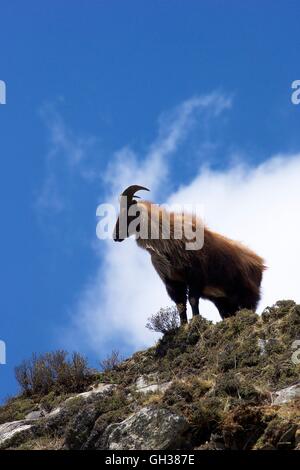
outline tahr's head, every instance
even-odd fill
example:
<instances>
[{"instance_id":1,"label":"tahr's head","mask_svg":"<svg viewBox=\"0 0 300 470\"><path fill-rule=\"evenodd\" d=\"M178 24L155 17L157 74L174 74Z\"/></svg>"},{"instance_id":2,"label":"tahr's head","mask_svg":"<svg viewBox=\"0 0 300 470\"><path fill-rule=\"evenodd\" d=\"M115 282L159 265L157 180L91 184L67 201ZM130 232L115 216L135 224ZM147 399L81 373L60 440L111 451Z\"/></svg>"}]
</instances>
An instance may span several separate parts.
<instances>
[{"instance_id":1,"label":"tahr's head","mask_svg":"<svg viewBox=\"0 0 300 470\"><path fill-rule=\"evenodd\" d=\"M120 242L134 233L130 233L130 224L136 217L134 207L137 203L136 198L139 198L139 196L135 196L135 193L140 190L150 191L145 187L137 185L131 185L124 190L121 194L119 199L120 201L120 209L119 216L116 222L115 228L113 233L113 237L114 241Z\"/></svg>"}]
</instances>

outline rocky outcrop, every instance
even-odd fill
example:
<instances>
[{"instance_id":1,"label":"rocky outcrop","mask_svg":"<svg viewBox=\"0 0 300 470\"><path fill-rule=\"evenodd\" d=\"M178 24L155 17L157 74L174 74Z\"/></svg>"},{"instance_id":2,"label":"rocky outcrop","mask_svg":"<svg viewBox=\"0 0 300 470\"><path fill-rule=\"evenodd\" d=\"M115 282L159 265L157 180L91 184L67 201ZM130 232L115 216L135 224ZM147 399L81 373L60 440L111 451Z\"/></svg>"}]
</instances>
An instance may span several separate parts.
<instances>
[{"instance_id":1,"label":"rocky outcrop","mask_svg":"<svg viewBox=\"0 0 300 470\"><path fill-rule=\"evenodd\" d=\"M171 386L172 382L173 381L160 382L162 383L159 382L156 374L150 374L147 376L140 376L136 381L134 386L136 391L144 394L158 392L164 392Z\"/></svg>"},{"instance_id":2,"label":"rocky outcrop","mask_svg":"<svg viewBox=\"0 0 300 470\"><path fill-rule=\"evenodd\" d=\"M188 429L189 425L186 419L166 409L155 407L146 407L141 409L120 423L116 424L112 424L105 430L105 438L107 443L106 448L110 450L154 450L177 449L183 446L187 440L185 433Z\"/></svg>"},{"instance_id":3,"label":"rocky outcrop","mask_svg":"<svg viewBox=\"0 0 300 470\"><path fill-rule=\"evenodd\" d=\"M25 416L25 420L30 421L36 420L41 418L45 416L46 416L47 413L41 409L39 410L30 412Z\"/></svg>"},{"instance_id":4,"label":"rocky outcrop","mask_svg":"<svg viewBox=\"0 0 300 470\"><path fill-rule=\"evenodd\" d=\"M113 384L105 384L101 383L93 386L90 391L80 393L68 398L66 401L68 401L80 398L85 399L87 399L94 396L103 394L113 389L117 385Z\"/></svg>"},{"instance_id":5,"label":"rocky outcrop","mask_svg":"<svg viewBox=\"0 0 300 470\"><path fill-rule=\"evenodd\" d=\"M106 394L115 388L115 384L105 384L101 383L94 386L88 391L74 395L61 402L60 406L54 408L51 412L47 412L41 408L35 411L29 412L23 420L8 422L0 425L0 447L10 446L16 444L21 444L30 436L34 434L38 436L48 434L65 435L66 448L68 448L68 431L66 428L67 423L71 421L76 416L81 416L79 410L83 410L82 415L86 423L90 417L89 410L93 408L93 400L97 401L101 395ZM81 435L84 434L84 422L80 420L80 429L74 426L76 438L74 445L70 447L79 448L78 443L80 439L85 442Z\"/></svg>"},{"instance_id":6,"label":"rocky outcrop","mask_svg":"<svg viewBox=\"0 0 300 470\"><path fill-rule=\"evenodd\" d=\"M70 449L81 449L85 446L87 448L90 446L86 446L88 440L94 427L94 425L99 414L97 403L90 403L80 410L69 422L66 428L65 437L65 448Z\"/></svg>"},{"instance_id":7,"label":"rocky outcrop","mask_svg":"<svg viewBox=\"0 0 300 470\"><path fill-rule=\"evenodd\" d=\"M32 428L32 424L28 424L28 420L19 420L21 421L16 421L5 423L0 426L0 449L7 445L8 446L15 441L17 436L20 440L29 435L28 431Z\"/></svg>"},{"instance_id":8,"label":"rocky outcrop","mask_svg":"<svg viewBox=\"0 0 300 470\"><path fill-rule=\"evenodd\" d=\"M137 353L114 367L99 374L94 386L79 394L44 397L37 396L17 397L0 409L0 448L31 449L45 448L115 450L147 449L151 450L184 449L214 450L237 449L300 449L300 365L295 358L295 345L300 336L300 306L291 301L281 301L274 306L266 309L261 316L246 310L239 312L235 316L214 324L201 317L195 318L188 324L162 337L154 347Z\"/></svg>"},{"instance_id":9,"label":"rocky outcrop","mask_svg":"<svg viewBox=\"0 0 300 470\"><path fill-rule=\"evenodd\" d=\"M300 399L300 382L299 382L295 384L277 391L276 391L272 394L274 401L273 400L274 405L279 405L291 402L291 401L296 399Z\"/></svg>"}]
</instances>

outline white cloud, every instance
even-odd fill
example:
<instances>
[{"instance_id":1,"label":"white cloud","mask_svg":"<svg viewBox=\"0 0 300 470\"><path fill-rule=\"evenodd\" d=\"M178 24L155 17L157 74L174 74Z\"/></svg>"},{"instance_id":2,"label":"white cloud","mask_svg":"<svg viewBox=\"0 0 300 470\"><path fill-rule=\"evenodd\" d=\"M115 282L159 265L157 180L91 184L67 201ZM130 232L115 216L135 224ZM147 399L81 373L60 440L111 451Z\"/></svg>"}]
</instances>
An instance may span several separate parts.
<instances>
[{"instance_id":1,"label":"white cloud","mask_svg":"<svg viewBox=\"0 0 300 470\"><path fill-rule=\"evenodd\" d=\"M264 277L263 286L263 295L259 310L279 299L290 298L300 301L300 293L298 287L298 267L300 263L300 253L297 248L300 229L300 187L298 183L300 172L300 154L271 157L255 168L239 164L219 172L203 167L189 184L181 186L177 192L169 195L167 203L204 203L206 223L213 229L245 243L264 257L269 268ZM120 346L128 345L134 349L153 343L153 334L144 328L147 318L161 307L172 304L166 293L163 285L152 267L149 255L138 248L133 239L117 244L107 240L105 248L101 250L101 259L98 272L84 288L75 312L71 333L74 342L84 340L97 351L102 351L114 339L118 339ZM113 199L126 185L137 183L152 188L151 199L156 201L168 183L168 171L172 162L169 157L174 154L196 119L207 119L212 116L216 117L222 111L230 106L230 100L215 94L206 97L194 98L184 103L161 121L158 138L152 145L144 158L139 157L129 148L125 148L115 154L106 179L112 191L109 196ZM201 313L208 318L219 321L219 315L211 303L201 301Z\"/></svg>"},{"instance_id":2,"label":"white cloud","mask_svg":"<svg viewBox=\"0 0 300 470\"><path fill-rule=\"evenodd\" d=\"M183 188L171 197L171 202L186 201L193 203L200 201L204 204L206 224L213 229L245 244L256 251L265 258L268 269L264 274L262 286L262 299L258 307L258 311L278 300L290 298L300 302L300 297L298 271L300 263L300 252L298 248L300 228L300 187L298 182L300 174L300 153L293 155L278 155L253 168L246 166L239 166L231 168L223 172L218 172L205 169L200 172L189 186ZM214 320L220 317L207 301L202 309L203 314L210 315Z\"/></svg>"}]
</instances>

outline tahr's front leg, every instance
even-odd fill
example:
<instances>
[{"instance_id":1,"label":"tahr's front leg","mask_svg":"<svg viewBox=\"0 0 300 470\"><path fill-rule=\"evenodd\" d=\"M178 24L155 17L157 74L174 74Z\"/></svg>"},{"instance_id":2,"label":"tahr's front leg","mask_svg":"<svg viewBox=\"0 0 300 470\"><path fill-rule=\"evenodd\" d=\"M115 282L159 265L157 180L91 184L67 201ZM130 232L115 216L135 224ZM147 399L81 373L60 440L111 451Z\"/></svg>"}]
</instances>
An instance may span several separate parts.
<instances>
[{"instance_id":1,"label":"tahr's front leg","mask_svg":"<svg viewBox=\"0 0 300 470\"><path fill-rule=\"evenodd\" d=\"M191 305L193 316L199 315L199 300L200 296L199 293L199 289L198 289L193 286L189 286L189 295L188 293L189 301L190 305Z\"/></svg>"},{"instance_id":2,"label":"tahr's front leg","mask_svg":"<svg viewBox=\"0 0 300 470\"><path fill-rule=\"evenodd\" d=\"M176 304L180 318L181 322L181 324L183 324L187 323L186 303L187 301L187 287L184 283L177 281L169 280L169 278L166 282L166 288L168 293L170 297Z\"/></svg>"},{"instance_id":3,"label":"tahr's front leg","mask_svg":"<svg viewBox=\"0 0 300 470\"><path fill-rule=\"evenodd\" d=\"M187 299L187 285L183 282L173 280L169 278L166 274L166 270L165 261L161 257L154 253L152 253L151 256L152 263L157 272L164 283L169 296L175 303L177 307L181 322L181 324L187 323L186 305Z\"/></svg>"},{"instance_id":4,"label":"tahr's front leg","mask_svg":"<svg viewBox=\"0 0 300 470\"><path fill-rule=\"evenodd\" d=\"M194 316L199 315L199 298L194 297L190 297L192 298L189 298L189 302L191 306L192 310L193 317Z\"/></svg>"},{"instance_id":5,"label":"tahr's front leg","mask_svg":"<svg viewBox=\"0 0 300 470\"><path fill-rule=\"evenodd\" d=\"M187 317L186 306L186 302L185 304L181 303L177 303L176 306L180 317L181 325L187 323Z\"/></svg>"}]
</instances>

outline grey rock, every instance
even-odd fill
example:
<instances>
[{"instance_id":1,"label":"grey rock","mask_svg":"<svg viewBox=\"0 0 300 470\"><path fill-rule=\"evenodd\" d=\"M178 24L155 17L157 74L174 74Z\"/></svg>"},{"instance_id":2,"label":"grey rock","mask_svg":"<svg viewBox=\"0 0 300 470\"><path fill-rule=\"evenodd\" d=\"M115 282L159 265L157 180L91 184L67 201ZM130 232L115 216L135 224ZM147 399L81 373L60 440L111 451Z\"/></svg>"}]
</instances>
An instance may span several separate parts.
<instances>
[{"instance_id":1,"label":"grey rock","mask_svg":"<svg viewBox=\"0 0 300 470\"><path fill-rule=\"evenodd\" d=\"M49 413L45 414L44 418L37 422L42 433L56 431L57 435L61 436L64 432L64 429L71 420L91 403L98 400L102 395L112 390L117 385L111 384L104 384L102 383L95 386L90 390L86 392L80 393L68 398L64 401L56 408Z\"/></svg>"},{"instance_id":2,"label":"grey rock","mask_svg":"<svg viewBox=\"0 0 300 470\"><path fill-rule=\"evenodd\" d=\"M258 346L260 350L260 355L265 355L266 353L266 346L268 342L268 340L266 340L259 338L257 342Z\"/></svg>"},{"instance_id":3,"label":"grey rock","mask_svg":"<svg viewBox=\"0 0 300 470\"><path fill-rule=\"evenodd\" d=\"M165 383L157 384L152 384L142 388L138 390L140 393L144 393L145 394L151 392L163 392L169 388L171 386L172 382L163 382Z\"/></svg>"},{"instance_id":4,"label":"grey rock","mask_svg":"<svg viewBox=\"0 0 300 470\"><path fill-rule=\"evenodd\" d=\"M48 417L50 417L58 415L61 412L62 408L63 407L58 406L60 407L58 407L54 409L50 412L45 415Z\"/></svg>"},{"instance_id":5,"label":"grey rock","mask_svg":"<svg viewBox=\"0 0 300 470\"><path fill-rule=\"evenodd\" d=\"M100 384L94 387L90 391L78 394L74 397L67 399L65 403L67 407L72 409L72 404L77 402L73 399L77 398L82 404L76 412L69 416L68 423L65 432L65 448L70 449L78 449L89 448L88 441L96 421L100 413L99 406L103 395L109 396L116 385L114 384Z\"/></svg>"},{"instance_id":6,"label":"grey rock","mask_svg":"<svg viewBox=\"0 0 300 470\"><path fill-rule=\"evenodd\" d=\"M163 392L169 388L171 386L172 382L170 381L161 383L157 382L157 377L155 377L155 382L154 380L153 376L151 375L147 376L140 376L136 381L135 387L137 392L145 394L151 392Z\"/></svg>"},{"instance_id":7,"label":"grey rock","mask_svg":"<svg viewBox=\"0 0 300 470\"><path fill-rule=\"evenodd\" d=\"M64 435L66 427L71 419L76 415L84 408L85 400L79 398L76 402L75 400L71 401L62 403L61 405L43 418L39 420L35 421L38 431L39 435L50 435L54 432L56 436L61 437Z\"/></svg>"},{"instance_id":8,"label":"grey rock","mask_svg":"<svg viewBox=\"0 0 300 470\"><path fill-rule=\"evenodd\" d=\"M99 414L99 411L96 404L90 403L92 404L85 405L79 413L77 414L70 420L65 432L65 448L70 449L78 450L82 448L87 441L90 435L96 420Z\"/></svg>"},{"instance_id":9,"label":"grey rock","mask_svg":"<svg viewBox=\"0 0 300 470\"><path fill-rule=\"evenodd\" d=\"M37 411L33 411L29 413L25 416L25 420L36 420L41 418L45 416L46 416L46 412L43 411L43 410L39 410Z\"/></svg>"},{"instance_id":10,"label":"grey rock","mask_svg":"<svg viewBox=\"0 0 300 470\"><path fill-rule=\"evenodd\" d=\"M277 391L272 394L273 402L274 405L279 405L287 403L295 399L300 397L300 382L298 382L298 383L282 389Z\"/></svg>"},{"instance_id":11,"label":"grey rock","mask_svg":"<svg viewBox=\"0 0 300 470\"><path fill-rule=\"evenodd\" d=\"M97 412L91 412L97 409L97 404L103 395L110 392L115 386L114 384L99 384L86 392L77 394L63 401L59 406L35 421L35 432L39 435L50 435L55 434L56 437L65 437L65 447L77 449L86 441L93 425L97 417Z\"/></svg>"},{"instance_id":12,"label":"grey rock","mask_svg":"<svg viewBox=\"0 0 300 470\"><path fill-rule=\"evenodd\" d=\"M116 385L114 384L107 384L101 383L91 388L93 389L86 392L80 393L68 398L66 402L79 398L87 399L94 396L95 395L100 395L112 390L112 389L116 387Z\"/></svg>"},{"instance_id":13,"label":"grey rock","mask_svg":"<svg viewBox=\"0 0 300 470\"><path fill-rule=\"evenodd\" d=\"M178 449L185 440L184 434L189 427L188 423L185 418L174 413L166 409L150 406L141 409L120 423L116 424L112 424L108 426L105 432L106 444L106 448L110 450L145 450Z\"/></svg>"},{"instance_id":14,"label":"grey rock","mask_svg":"<svg viewBox=\"0 0 300 470\"><path fill-rule=\"evenodd\" d=\"M0 446L3 447L5 443L5 445L9 445L18 433L19 434L25 434L32 426L32 424L30 424L25 420L18 420L20 421L16 421L5 423L0 425Z\"/></svg>"},{"instance_id":15,"label":"grey rock","mask_svg":"<svg viewBox=\"0 0 300 470\"><path fill-rule=\"evenodd\" d=\"M145 376L140 376L136 381L136 386L137 390L139 390L147 386L148 385L148 381L146 380Z\"/></svg>"}]
</instances>

